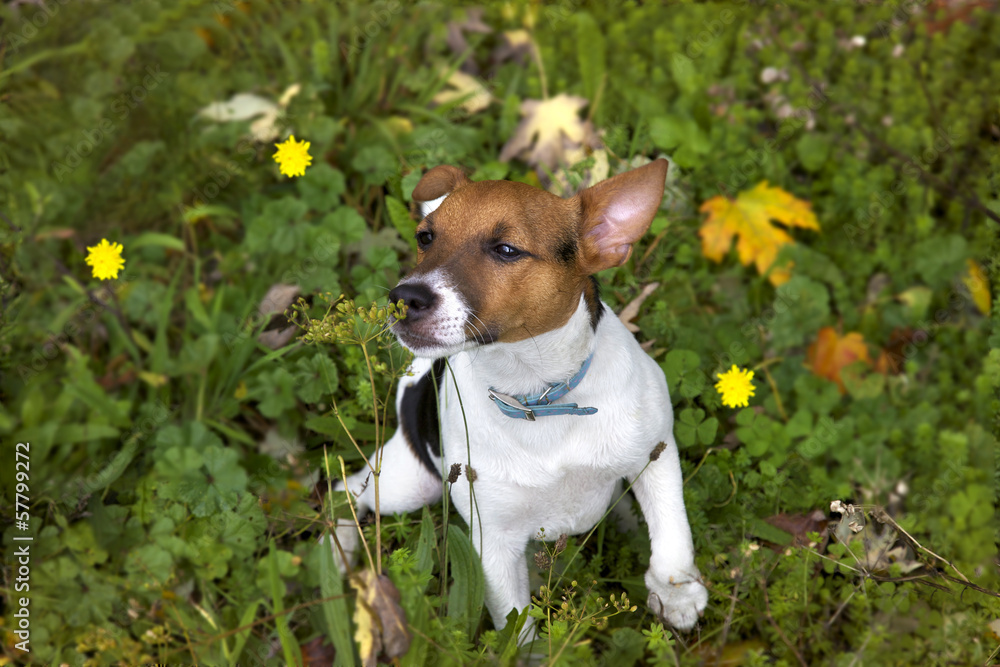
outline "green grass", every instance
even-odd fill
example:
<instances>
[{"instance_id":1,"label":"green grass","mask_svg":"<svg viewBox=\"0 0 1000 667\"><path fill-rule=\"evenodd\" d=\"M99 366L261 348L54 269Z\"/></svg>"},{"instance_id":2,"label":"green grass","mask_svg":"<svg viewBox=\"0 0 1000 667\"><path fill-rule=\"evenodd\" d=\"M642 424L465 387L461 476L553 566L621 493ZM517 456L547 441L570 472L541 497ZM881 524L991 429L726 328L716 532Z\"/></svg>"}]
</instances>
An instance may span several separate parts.
<instances>
[{"instance_id":1,"label":"green grass","mask_svg":"<svg viewBox=\"0 0 1000 667\"><path fill-rule=\"evenodd\" d=\"M257 309L273 284L297 284L303 301L295 320L322 319L339 294L364 308L378 305L414 259L409 195L422 173L439 163L461 165L474 177L540 182L531 164L497 159L520 121L520 102L568 92L591 100L583 113L601 133L612 170L639 156L667 155L672 163L664 206L627 265L601 274L604 297L617 312L656 281L635 322L669 379L697 560L712 595L698 633L674 634L644 607L649 544L643 529L621 534L609 521L533 563L533 615L543 631L532 650L557 664L773 664L985 664L997 658L997 620L996 435L1000 425L1000 336L961 278L975 259L993 296L1000 290L1000 124L998 18L994 10L801 2L763 9L756 3L491 3L482 17L492 32L465 31L466 51L449 49L447 23L469 18L458 4L149 1L57 4L0 6L0 434L11 463L17 442L30 442L30 471L2 465L6 600L30 594L30 655L16 651L16 605L5 606L3 660L58 664L290 664L310 660L354 664L356 589L340 578L318 539L347 508L326 478L357 467L394 426L391 393L406 356L361 329L353 342L297 339L275 350L260 341L296 323ZM517 617L498 633L481 614L482 579L463 521L441 504L419 515L387 517L365 528L366 540L399 594L412 642L402 664L512 664ZM812 204L822 230L792 232L792 280L777 288L731 253L719 264L704 258L698 233L705 200L746 190L765 180ZM873 361L885 350L893 370L883 375L862 364L844 370L844 391L811 371L809 350L825 327L862 336ZM249 121L213 122L197 114L209 104L248 92L275 103L296 83L300 87L276 116L277 139L254 140ZM433 102L454 70L473 67L494 101L480 112ZM755 370L756 395L745 410L726 408L714 388L715 374L734 365ZM297 180L279 175L272 147L288 133L311 143L312 166ZM116 280L96 281L83 259L102 238L124 245L125 270ZM835 499L863 507L867 527L829 536L822 521ZM521 63L492 58L506 31L526 29L539 48ZM30 592L16 590L15 536L32 535ZM576 183L599 155L568 174ZM29 509L14 505L19 481Z\"/></svg>"}]
</instances>

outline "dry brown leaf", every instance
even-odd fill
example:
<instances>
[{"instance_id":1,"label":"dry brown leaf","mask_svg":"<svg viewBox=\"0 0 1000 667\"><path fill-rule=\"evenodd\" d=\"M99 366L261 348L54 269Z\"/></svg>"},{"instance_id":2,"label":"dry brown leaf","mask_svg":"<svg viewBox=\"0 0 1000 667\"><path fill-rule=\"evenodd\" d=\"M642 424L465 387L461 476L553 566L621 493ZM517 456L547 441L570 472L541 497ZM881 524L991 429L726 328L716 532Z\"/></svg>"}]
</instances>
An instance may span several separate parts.
<instances>
[{"instance_id":1,"label":"dry brown leaf","mask_svg":"<svg viewBox=\"0 0 1000 667\"><path fill-rule=\"evenodd\" d=\"M737 249L740 262L745 266L753 262L763 276L771 268L781 246L795 242L789 234L770 221L775 220L788 226L819 230L819 225L809 202L797 198L778 187L770 187L764 180L751 190L740 192L734 201L724 196L716 196L703 203L699 210L709 214L699 231L704 256L719 263L729 251L734 236L738 236ZM784 284L791 276L787 268L772 269L768 277L774 285Z\"/></svg>"},{"instance_id":2,"label":"dry brown leaf","mask_svg":"<svg viewBox=\"0 0 1000 667\"><path fill-rule=\"evenodd\" d=\"M522 120L514 134L501 150L500 161L508 161L518 156L533 167L543 166L551 170L568 163L566 151L585 146L599 148L601 143L590 122L580 119L579 112L589 104L585 98L560 94L547 100L523 100L520 109Z\"/></svg>"},{"instance_id":3,"label":"dry brown leaf","mask_svg":"<svg viewBox=\"0 0 1000 667\"><path fill-rule=\"evenodd\" d=\"M639 295L623 308L619 315L620 320L630 332L635 333L639 331L639 327L631 322L638 314L643 303L659 286L659 282L653 282L643 287Z\"/></svg>"},{"instance_id":4,"label":"dry brown leaf","mask_svg":"<svg viewBox=\"0 0 1000 667\"><path fill-rule=\"evenodd\" d=\"M826 529L828 522L826 512L818 509L808 514L793 514L781 513L765 518L763 521L793 536L793 546L804 546L809 544L808 532L816 532L822 534Z\"/></svg>"},{"instance_id":5,"label":"dry brown leaf","mask_svg":"<svg viewBox=\"0 0 1000 667\"><path fill-rule=\"evenodd\" d=\"M304 667L324 667L333 664L336 657L336 650L329 644L325 643L324 637L320 636L313 640L300 646L302 657L302 663Z\"/></svg>"},{"instance_id":6,"label":"dry brown leaf","mask_svg":"<svg viewBox=\"0 0 1000 667\"><path fill-rule=\"evenodd\" d=\"M385 575L377 575L371 570L366 569L355 573L350 580L350 584L357 592L357 601L354 617L356 626L355 639L358 643L362 664L366 667L375 667L381 654L391 659L404 655L410 646L411 638L403 608L399 605L400 594L390 579Z\"/></svg>"}]
</instances>

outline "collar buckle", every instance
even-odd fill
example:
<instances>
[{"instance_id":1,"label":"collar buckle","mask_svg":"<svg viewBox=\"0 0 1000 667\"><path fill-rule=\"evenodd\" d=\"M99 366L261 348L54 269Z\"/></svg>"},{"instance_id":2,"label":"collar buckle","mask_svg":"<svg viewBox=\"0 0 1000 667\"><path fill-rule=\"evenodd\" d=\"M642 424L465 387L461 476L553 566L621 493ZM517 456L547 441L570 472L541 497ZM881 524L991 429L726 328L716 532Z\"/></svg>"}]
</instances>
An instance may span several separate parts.
<instances>
[{"instance_id":1,"label":"collar buckle","mask_svg":"<svg viewBox=\"0 0 1000 667\"><path fill-rule=\"evenodd\" d=\"M510 414L510 410L521 412L528 421L535 421L535 415L532 409L524 405L515 398L509 395L498 392L491 388L488 390L489 396L500 408L500 404L510 409L505 411L501 406L502 411L510 416L515 416Z\"/></svg>"},{"instance_id":2,"label":"collar buckle","mask_svg":"<svg viewBox=\"0 0 1000 667\"><path fill-rule=\"evenodd\" d=\"M506 417L525 419L529 421L536 421L536 417L560 415L589 415L597 412L597 408L589 407L580 408L577 403L556 404L552 403L563 397L580 383L587 372L593 358L593 353L591 353L574 376L568 380L551 384L539 395L515 397L488 388L489 397Z\"/></svg>"}]
</instances>

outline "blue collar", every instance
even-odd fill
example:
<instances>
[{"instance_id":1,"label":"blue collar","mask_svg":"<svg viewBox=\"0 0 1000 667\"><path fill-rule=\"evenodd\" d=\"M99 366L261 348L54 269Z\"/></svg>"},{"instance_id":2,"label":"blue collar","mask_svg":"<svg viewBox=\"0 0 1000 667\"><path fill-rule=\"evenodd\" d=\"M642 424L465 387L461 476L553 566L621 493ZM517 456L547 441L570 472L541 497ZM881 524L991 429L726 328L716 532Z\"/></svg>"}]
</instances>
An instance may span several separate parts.
<instances>
[{"instance_id":1,"label":"blue collar","mask_svg":"<svg viewBox=\"0 0 1000 667\"><path fill-rule=\"evenodd\" d=\"M592 352L576 374L567 381L556 383L550 383L550 387L540 394L512 396L498 392L492 388L488 390L490 399L495 403L502 413L511 418L535 421L536 417L560 415L591 415L597 412L597 408L591 407L580 408L577 404L571 403L552 405L552 403L565 395L579 384L588 371L593 357Z\"/></svg>"}]
</instances>

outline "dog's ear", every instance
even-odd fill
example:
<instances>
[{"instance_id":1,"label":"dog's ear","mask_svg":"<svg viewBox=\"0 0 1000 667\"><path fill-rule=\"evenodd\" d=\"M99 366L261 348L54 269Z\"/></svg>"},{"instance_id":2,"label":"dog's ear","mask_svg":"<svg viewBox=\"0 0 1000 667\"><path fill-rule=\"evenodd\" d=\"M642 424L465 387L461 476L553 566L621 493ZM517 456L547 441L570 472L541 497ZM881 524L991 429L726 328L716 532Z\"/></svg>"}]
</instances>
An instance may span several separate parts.
<instances>
[{"instance_id":1,"label":"dog's ear","mask_svg":"<svg viewBox=\"0 0 1000 667\"><path fill-rule=\"evenodd\" d=\"M458 168L448 165L440 165L427 172L418 183L413 192L412 199L420 204L421 216L425 217L435 210L439 206L446 196L469 181L463 172Z\"/></svg>"},{"instance_id":2,"label":"dog's ear","mask_svg":"<svg viewBox=\"0 0 1000 667\"><path fill-rule=\"evenodd\" d=\"M580 223L581 270L588 274L621 265L630 257L633 244L646 232L658 209L662 199L668 167L667 160L660 158L647 165L613 177L584 190L578 194L581 204L582 217Z\"/></svg>"}]
</instances>

